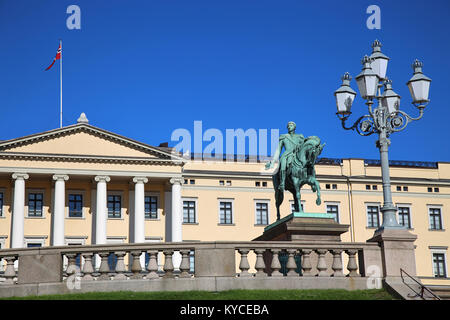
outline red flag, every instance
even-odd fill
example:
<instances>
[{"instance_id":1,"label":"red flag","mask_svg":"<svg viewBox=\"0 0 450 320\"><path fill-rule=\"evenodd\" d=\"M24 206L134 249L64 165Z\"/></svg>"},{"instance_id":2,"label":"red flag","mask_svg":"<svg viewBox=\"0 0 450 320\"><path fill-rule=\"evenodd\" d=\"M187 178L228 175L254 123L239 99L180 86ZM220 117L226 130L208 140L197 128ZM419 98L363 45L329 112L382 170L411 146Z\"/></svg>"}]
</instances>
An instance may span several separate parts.
<instances>
[{"instance_id":1,"label":"red flag","mask_svg":"<svg viewBox=\"0 0 450 320\"><path fill-rule=\"evenodd\" d=\"M50 66L45 69L45 71L49 70L54 64L56 60L62 59L61 58L61 54L62 50L61 48L61 44L60 44L58 49L57 52L57 53L53 61Z\"/></svg>"}]
</instances>

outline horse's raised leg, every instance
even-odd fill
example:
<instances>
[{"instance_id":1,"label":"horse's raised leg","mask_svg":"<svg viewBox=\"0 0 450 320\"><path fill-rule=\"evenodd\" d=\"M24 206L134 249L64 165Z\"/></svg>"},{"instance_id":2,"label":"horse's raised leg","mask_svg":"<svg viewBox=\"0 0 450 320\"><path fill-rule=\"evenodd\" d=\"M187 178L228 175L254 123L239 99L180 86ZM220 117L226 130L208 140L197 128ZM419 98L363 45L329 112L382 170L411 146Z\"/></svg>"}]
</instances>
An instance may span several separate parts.
<instances>
[{"instance_id":1,"label":"horse's raised leg","mask_svg":"<svg viewBox=\"0 0 450 320\"><path fill-rule=\"evenodd\" d=\"M311 182L313 183L311 185L313 192L317 192L317 195L316 204L319 205L321 204L321 199L320 186L317 180L313 179Z\"/></svg>"},{"instance_id":2,"label":"horse's raised leg","mask_svg":"<svg viewBox=\"0 0 450 320\"><path fill-rule=\"evenodd\" d=\"M300 212L304 211L301 209L301 198L300 191L301 187L299 178L295 177L292 177L293 186L294 186L295 193L293 193L294 199L294 203L296 212Z\"/></svg>"},{"instance_id":3,"label":"horse's raised leg","mask_svg":"<svg viewBox=\"0 0 450 320\"><path fill-rule=\"evenodd\" d=\"M281 190L276 190L275 195L276 202L277 216L277 220L280 220L280 206L283 201L284 197L284 192L280 191Z\"/></svg>"}]
</instances>

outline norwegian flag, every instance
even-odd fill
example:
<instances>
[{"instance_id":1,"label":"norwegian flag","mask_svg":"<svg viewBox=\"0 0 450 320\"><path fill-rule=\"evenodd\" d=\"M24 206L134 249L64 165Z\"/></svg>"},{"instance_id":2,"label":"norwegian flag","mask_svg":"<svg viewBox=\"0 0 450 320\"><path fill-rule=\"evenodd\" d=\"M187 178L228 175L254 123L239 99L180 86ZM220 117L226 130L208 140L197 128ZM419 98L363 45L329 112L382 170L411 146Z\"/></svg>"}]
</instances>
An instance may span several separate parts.
<instances>
[{"instance_id":1,"label":"norwegian flag","mask_svg":"<svg viewBox=\"0 0 450 320\"><path fill-rule=\"evenodd\" d=\"M61 47L61 43L60 43L58 48L57 53L53 61L50 66L45 69L45 71L49 70L54 64L56 60L62 59L61 58L62 49Z\"/></svg>"}]
</instances>

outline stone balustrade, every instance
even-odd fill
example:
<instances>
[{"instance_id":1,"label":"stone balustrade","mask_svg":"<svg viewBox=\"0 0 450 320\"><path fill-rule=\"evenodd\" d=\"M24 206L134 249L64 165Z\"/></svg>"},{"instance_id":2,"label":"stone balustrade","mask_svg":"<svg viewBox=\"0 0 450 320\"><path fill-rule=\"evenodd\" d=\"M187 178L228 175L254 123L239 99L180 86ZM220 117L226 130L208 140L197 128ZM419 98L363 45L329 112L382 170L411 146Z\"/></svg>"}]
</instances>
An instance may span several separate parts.
<instances>
[{"instance_id":1,"label":"stone balustrade","mask_svg":"<svg viewBox=\"0 0 450 320\"><path fill-rule=\"evenodd\" d=\"M73 274L83 282L98 281L175 279L182 278L227 277L245 279L326 277L366 277L365 268L370 265L378 265L382 271L380 248L376 243L329 243L317 244L293 242L259 241L257 242L202 242L180 243L149 243L50 247L0 250L0 257L6 264L1 285L53 282L64 282ZM175 252L179 252L181 256L181 264L176 268L172 259ZM18 259L18 270L14 265ZM41 264L46 268L37 268ZM145 254L145 259L140 258Z\"/></svg>"},{"instance_id":2,"label":"stone balustrade","mask_svg":"<svg viewBox=\"0 0 450 320\"><path fill-rule=\"evenodd\" d=\"M374 246L360 245L349 246L348 244L330 245L292 244L281 246L258 242L258 246L253 243L250 247L238 247L237 250L240 255L240 261L239 266L240 272L236 276L243 277L300 277L298 276L311 277L317 276L320 277L360 277L365 274L364 265L364 250L371 249L377 250ZM250 267L248 256L251 251L257 257L253 268L257 271L253 273L249 272ZM344 254L346 255L346 267L343 266ZM358 260L360 260L362 265L358 266Z\"/></svg>"}]
</instances>

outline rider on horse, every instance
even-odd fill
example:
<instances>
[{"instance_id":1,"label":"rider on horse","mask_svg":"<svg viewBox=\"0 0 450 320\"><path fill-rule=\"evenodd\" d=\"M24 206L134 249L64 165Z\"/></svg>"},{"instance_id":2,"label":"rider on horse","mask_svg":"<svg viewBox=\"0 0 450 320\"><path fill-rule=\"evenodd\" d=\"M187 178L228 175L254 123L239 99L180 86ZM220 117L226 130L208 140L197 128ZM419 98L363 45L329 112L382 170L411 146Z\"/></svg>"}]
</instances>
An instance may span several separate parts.
<instances>
[{"instance_id":1,"label":"rider on horse","mask_svg":"<svg viewBox=\"0 0 450 320\"><path fill-rule=\"evenodd\" d=\"M284 191L285 185L286 169L289 168L292 162L295 155L295 151L302 146L305 140L304 136L301 134L295 134L296 126L294 122L291 121L287 124L288 134L284 134L280 136L279 140L279 144L277 149L274 154L273 158L270 162L266 164L266 169L273 168L274 162L279 159L280 180L280 184L277 188L281 191ZM285 148L285 152L279 157L283 147Z\"/></svg>"}]
</instances>

